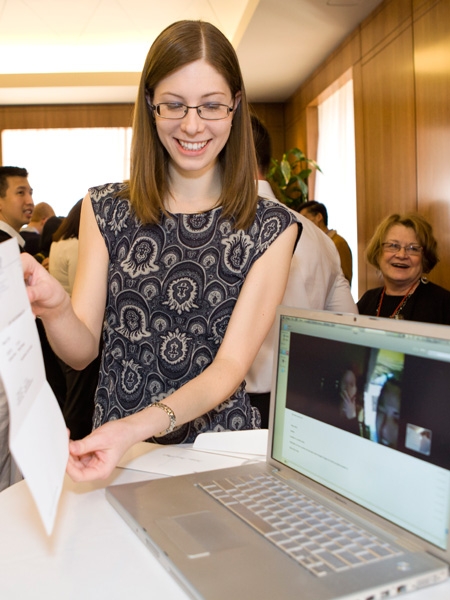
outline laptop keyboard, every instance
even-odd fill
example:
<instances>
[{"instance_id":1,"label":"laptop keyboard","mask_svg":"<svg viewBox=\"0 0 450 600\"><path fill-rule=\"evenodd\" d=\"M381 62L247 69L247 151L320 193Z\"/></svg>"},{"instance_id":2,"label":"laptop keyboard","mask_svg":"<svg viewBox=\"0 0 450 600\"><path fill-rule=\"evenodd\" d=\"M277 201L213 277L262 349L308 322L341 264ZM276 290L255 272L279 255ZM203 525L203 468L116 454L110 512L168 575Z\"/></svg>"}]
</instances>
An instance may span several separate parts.
<instances>
[{"instance_id":1,"label":"laptop keyboard","mask_svg":"<svg viewBox=\"0 0 450 600\"><path fill-rule=\"evenodd\" d=\"M330 573L343 571L401 554L401 551L360 527L276 478L270 475L249 476L218 479L199 485L202 489L245 521L269 540L316 576L325 576Z\"/></svg>"}]
</instances>

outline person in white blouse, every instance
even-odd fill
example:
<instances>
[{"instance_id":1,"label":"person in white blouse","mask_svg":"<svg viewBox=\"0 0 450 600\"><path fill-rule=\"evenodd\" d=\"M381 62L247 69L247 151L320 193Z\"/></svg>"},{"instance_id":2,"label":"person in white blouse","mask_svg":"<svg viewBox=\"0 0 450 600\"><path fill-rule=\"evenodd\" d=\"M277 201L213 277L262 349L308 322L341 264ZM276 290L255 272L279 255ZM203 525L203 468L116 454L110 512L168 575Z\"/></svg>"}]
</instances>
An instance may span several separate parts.
<instances>
[{"instance_id":1,"label":"person in white blouse","mask_svg":"<svg viewBox=\"0 0 450 600\"><path fill-rule=\"evenodd\" d=\"M71 297L78 260L78 239L81 209L82 200L80 199L72 208L53 236L53 241L50 248L49 263L49 273L58 280Z\"/></svg>"},{"instance_id":2,"label":"person in white blouse","mask_svg":"<svg viewBox=\"0 0 450 600\"><path fill-rule=\"evenodd\" d=\"M352 313L359 313L351 294L350 286L341 269L339 255L332 240L310 221L305 217L296 213L297 217L303 226L303 232L292 258L287 286L282 304L296 307ZM273 351L275 340L275 326L272 326L246 377L247 388L251 401L260 411L262 419L262 427L268 427L269 404L272 373ZM269 171L271 156L271 141L269 131L256 116L252 114L252 124L258 167L258 196L276 200L273 190L264 175Z\"/></svg>"}]
</instances>

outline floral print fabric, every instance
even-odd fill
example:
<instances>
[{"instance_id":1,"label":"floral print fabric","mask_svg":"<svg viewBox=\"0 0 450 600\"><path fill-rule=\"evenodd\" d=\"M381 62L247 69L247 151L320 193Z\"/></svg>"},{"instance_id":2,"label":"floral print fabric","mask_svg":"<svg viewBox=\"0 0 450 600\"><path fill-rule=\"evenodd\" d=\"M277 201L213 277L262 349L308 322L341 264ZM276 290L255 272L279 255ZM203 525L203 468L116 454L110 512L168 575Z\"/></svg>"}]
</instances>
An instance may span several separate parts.
<instances>
[{"instance_id":1,"label":"floral print fabric","mask_svg":"<svg viewBox=\"0 0 450 600\"><path fill-rule=\"evenodd\" d=\"M98 225L109 252L108 292L103 333L104 345L94 413L94 427L139 411L154 402L162 400L203 371L213 360L221 343L241 288L252 265L296 218L287 209L272 201L259 199L256 217L248 231L236 230L230 220L221 218L221 207L199 214L162 216L158 225L144 225L137 220L128 201L117 197L124 184L109 184L90 189L91 200ZM209 431L251 429L261 426L259 412L250 406L244 381L232 396L207 414L178 428L170 434L156 439L160 443L192 442L198 433Z\"/></svg>"}]
</instances>

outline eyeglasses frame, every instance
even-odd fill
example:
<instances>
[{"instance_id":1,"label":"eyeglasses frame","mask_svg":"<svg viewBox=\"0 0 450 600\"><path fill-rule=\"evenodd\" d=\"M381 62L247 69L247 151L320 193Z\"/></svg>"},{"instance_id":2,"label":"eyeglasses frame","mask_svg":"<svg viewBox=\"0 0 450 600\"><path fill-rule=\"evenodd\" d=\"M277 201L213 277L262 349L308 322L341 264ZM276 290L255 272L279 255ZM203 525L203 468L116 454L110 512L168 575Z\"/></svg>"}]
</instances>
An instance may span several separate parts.
<instances>
[{"instance_id":1,"label":"eyeglasses frame","mask_svg":"<svg viewBox=\"0 0 450 600\"><path fill-rule=\"evenodd\" d=\"M381 245L383 251L391 254L395 254L399 252L403 249L408 256L419 256L423 251L423 246L416 244L410 244L403 246L395 242L382 242ZM412 252L407 250L412 248L416 248ZM396 248L392 248L394 245ZM388 248L389 245L391 248Z\"/></svg>"},{"instance_id":2,"label":"eyeglasses frame","mask_svg":"<svg viewBox=\"0 0 450 600\"><path fill-rule=\"evenodd\" d=\"M189 109L196 109L197 113L200 118L204 120L211 121L224 120L235 110L234 106L230 108L228 105L220 103L206 103L196 106L189 106L181 103L167 102L159 103L155 105L150 105L150 108L155 112L158 117L169 120L180 120L184 118L188 113ZM223 117L213 119L211 118L206 118L201 115L201 108L206 106L209 104L213 104L216 106L222 106L227 108L227 114ZM162 105L169 105L172 104L176 104L180 106L184 107L185 111L183 116L177 117L170 117L162 116L159 112L159 107Z\"/></svg>"}]
</instances>

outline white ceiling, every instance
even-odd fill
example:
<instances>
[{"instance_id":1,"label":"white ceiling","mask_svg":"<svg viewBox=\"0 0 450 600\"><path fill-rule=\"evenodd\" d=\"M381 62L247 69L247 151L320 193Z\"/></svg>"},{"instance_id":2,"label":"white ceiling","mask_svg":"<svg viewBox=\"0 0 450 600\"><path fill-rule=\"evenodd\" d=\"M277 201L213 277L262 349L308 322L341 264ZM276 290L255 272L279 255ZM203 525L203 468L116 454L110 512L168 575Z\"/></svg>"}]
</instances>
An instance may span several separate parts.
<instances>
[{"instance_id":1,"label":"white ceiling","mask_svg":"<svg viewBox=\"0 0 450 600\"><path fill-rule=\"evenodd\" d=\"M159 32L169 24L180 19L200 19L212 22L224 32L237 50L249 98L253 102L280 102L286 100L313 71L382 0L0 0L0 105L63 103L134 102L140 72L150 45Z\"/></svg>"}]
</instances>

